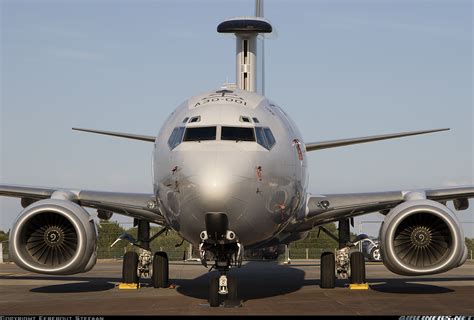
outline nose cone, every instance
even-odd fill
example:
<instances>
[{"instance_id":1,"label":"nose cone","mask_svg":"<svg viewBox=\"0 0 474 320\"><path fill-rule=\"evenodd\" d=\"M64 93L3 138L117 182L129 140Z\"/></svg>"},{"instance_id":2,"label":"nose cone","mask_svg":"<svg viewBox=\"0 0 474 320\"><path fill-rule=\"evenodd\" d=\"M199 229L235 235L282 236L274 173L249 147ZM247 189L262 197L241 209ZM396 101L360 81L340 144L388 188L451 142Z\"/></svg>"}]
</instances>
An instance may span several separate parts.
<instances>
[{"instance_id":1,"label":"nose cone","mask_svg":"<svg viewBox=\"0 0 474 320\"><path fill-rule=\"evenodd\" d=\"M238 197L239 191L241 187L241 182L245 180L245 176L242 176L242 172L238 174L239 168L234 163L220 163L213 166L209 166L199 170L200 172L195 176L190 179L195 183L196 187L195 191L197 196L200 198L201 202L210 208L218 208L222 209L233 195L234 196Z\"/></svg>"},{"instance_id":2,"label":"nose cone","mask_svg":"<svg viewBox=\"0 0 474 320\"><path fill-rule=\"evenodd\" d=\"M195 200L195 204L198 203L201 211L205 212L229 210L229 202L235 199L245 200L245 191L248 190L248 184L251 177L251 164L245 160L245 156L232 153L232 155L219 153L215 155L213 161L207 157L201 160L194 158L193 164L189 164L190 173L187 177L190 195Z\"/></svg>"},{"instance_id":3,"label":"nose cone","mask_svg":"<svg viewBox=\"0 0 474 320\"><path fill-rule=\"evenodd\" d=\"M189 235L198 236L205 228L205 215L210 212L221 212L227 214L229 221L229 228L235 231L244 223L249 204L248 193L255 188L254 165L249 154L235 150L221 150L212 152L194 152L182 158L181 169L178 175L179 187L180 218L182 231L186 230Z\"/></svg>"},{"instance_id":4,"label":"nose cone","mask_svg":"<svg viewBox=\"0 0 474 320\"><path fill-rule=\"evenodd\" d=\"M278 187L278 181L270 179L271 173L269 164L261 154L262 150L254 150L259 146L249 143L208 143L200 143L183 145L173 161L172 167L179 168L166 180L162 184L163 188L161 191L164 207L171 225L187 240L196 244L200 242L199 234L206 229L205 221L206 214L217 212L226 214L229 222L229 230L234 231L242 244L246 245L262 241L273 235L279 226L280 220L275 223L274 210L267 208L274 188ZM258 175L257 167L263 167L263 179Z\"/></svg>"}]
</instances>

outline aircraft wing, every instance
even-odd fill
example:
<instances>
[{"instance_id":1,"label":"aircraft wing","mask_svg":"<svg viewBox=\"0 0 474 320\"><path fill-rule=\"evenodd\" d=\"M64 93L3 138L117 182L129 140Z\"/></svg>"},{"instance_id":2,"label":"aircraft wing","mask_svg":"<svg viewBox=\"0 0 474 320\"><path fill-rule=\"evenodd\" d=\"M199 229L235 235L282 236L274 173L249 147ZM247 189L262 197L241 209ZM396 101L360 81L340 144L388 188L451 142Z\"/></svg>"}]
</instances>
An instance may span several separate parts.
<instances>
[{"instance_id":1,"label":"aircraft wing","mask_svg":"<svg viewBox=\"0 0 474 320\"><path fill-rule=\"evenodd\" d=\"M25 186L9 185L0 185L0 196L21 198L22 206L25 207L35 201L52 197L55 193L60 197L74 202L81 206L107 211L131 217L143 219L160 224L165 224L164 219L157 205L154 194L105 192L100 191L80 190L57 188L46 188Z\"/></svg>"},{"instance_id":2,"label":"aircraft wing","mask_svg":"<svg viewBox=\"0 0 474 320\"><path fill-rule=\"evenodd\" d=\"M406 132L391 134L378 135L362 137L345 139L334 140L315 142L305 144L306 150L307 152L312 151L351 145L372 142L383 140L398 138L431 133L450 130L449 128L443 128L441 129L437 129L417 131Z\"/></svg>"},{"instance_id":3,"label":"aircraft wing","mask_svg":"<svg viewBox=\"0 0 474 320\"><path fill-rule=\"evenodd\" d=\"M424 198L444 203L448 201L453 201L454 205L457 210L465 210L469 207L468 199L474 197L474 186L461 187L442 189L425 190L403 191L377 192L371 193L338 194L316 195L311 195L308 201L307 222L302 224L309 229L316 225L324 224L342 219L375 212L380 212L384 214L397 205L403 202L411 199Z\"/></svg>"}]
</instances>

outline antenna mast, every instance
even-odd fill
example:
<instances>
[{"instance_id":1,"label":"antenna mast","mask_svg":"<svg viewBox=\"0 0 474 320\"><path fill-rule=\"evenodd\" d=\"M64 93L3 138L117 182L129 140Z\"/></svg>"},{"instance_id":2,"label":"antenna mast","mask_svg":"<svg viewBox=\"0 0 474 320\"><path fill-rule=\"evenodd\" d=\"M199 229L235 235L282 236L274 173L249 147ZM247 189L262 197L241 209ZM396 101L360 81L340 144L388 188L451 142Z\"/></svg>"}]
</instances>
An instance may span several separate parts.
<instances>
[{"instance_id":1,"label":"antenna mast","mask_svg":"<svg viewBox=\"0 0 474 320\"><path fill-rule=\"evenodd\" d=\"M241 17L229 19L224 21L218 25L217 30L220 33L234 33L236 37L236 84L239 89L256 92L257 74L257 37L259 33L268 33L272 32L272 27L268 20L263 18L263 1L256 0L255 17Z\"/></svg>"}]
</instances>

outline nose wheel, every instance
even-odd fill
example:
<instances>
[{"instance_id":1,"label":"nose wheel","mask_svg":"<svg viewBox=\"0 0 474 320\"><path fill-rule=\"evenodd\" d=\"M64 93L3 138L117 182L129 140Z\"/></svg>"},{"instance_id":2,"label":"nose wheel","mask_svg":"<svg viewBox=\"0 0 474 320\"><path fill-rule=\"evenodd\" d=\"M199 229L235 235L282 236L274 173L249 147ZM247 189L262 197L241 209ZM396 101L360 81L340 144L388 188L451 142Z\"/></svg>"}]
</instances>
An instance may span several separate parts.
<instances>
[{"instance_id":1,"label":"nose wheel","mask_svg":"<svg viewBox=\"0 0 474 320\"><path fill-rule=\"evenodd\" d=\"M209 301L210 307L216 307L220 306L221 302L221 296L219 293L219 277L213 276L215 277L211 277L209 287Z\"/></svg>"},{"instance_id":2,"label":"nose wheel","mask_svg":"<svg viewBox=\"0 0 474 320\"><path fill-rule=\"evenodd\" d=\"M205 219L206 229L200 233L201 242L199 246L200 255L202 264L207 267L208 260L214 260L213 268L219 272L219 276L212 276L209 281L209 294L208 299L210 307L217 307L222 305L226 307L236 307L241 306L237 296L237 281L233 278L227 277L227 273L232 266L240 267L242 263L243 253L243 247L239 242L237 236L233 231L229 230L229 222L226 213L213 212L207 213Z\"/></svg>"},{"instance_id":3,"label":"nose wheel","mask_svg":"<svg viewBox=\"0 0 474 320\"><path fill-rule=\"evenodd\" d=\"M240 300L238 299L237 288L237 280L233 277L227 277L225 273L218 276L211 276L209 283L209 303L210 307L217 307L221 306L228 307L236 307L240 306Z\"/></svg>"}]
</instances>

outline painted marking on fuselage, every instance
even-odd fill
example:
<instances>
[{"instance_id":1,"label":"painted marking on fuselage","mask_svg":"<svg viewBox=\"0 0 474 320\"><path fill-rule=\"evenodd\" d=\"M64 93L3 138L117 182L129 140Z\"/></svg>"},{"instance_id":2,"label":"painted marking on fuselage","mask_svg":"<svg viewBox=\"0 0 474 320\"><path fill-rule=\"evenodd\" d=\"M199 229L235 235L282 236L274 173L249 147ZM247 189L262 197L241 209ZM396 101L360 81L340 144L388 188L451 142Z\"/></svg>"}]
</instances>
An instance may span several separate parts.
<instances>
[{"instance_id":1,"label":"painted marking on fuselage","mask_svg":"<svg viewBox=\"0 0 474 320\"><path fill-rule=\"evenodd\" d=\"M240 105L245 106L247 105L247 101L246 101L241 97L237 95L227 93L227 97L222 94L211 94L207 97L201 99L201 101L197 102L194 106L194 108L210 103L232 103Z\"/></svg>"}]
</instances>

